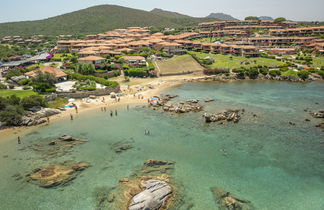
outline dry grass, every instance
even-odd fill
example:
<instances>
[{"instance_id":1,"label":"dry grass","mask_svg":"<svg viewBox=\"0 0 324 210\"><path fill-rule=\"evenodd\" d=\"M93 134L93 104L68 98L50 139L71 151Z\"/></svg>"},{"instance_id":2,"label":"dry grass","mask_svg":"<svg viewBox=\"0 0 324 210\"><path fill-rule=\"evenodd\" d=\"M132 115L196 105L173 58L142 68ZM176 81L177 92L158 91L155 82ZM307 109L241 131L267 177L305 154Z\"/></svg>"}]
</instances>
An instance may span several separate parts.
<instances>
[{"instance_id":1,"label":"dry grass","mask_svg":"<svg viewBox=\"0 0 324 210\"><path fill-rule=\"evenodd\" d=\"M159 69L160 73L161 76L166 75L170 75L183 74L197 72L203 71L203 67L202 67L189 55L180 55L182 56L177 56L173 58L167 60L161 61L156 61L157 69Z\"/></svg>"}]
</instances>

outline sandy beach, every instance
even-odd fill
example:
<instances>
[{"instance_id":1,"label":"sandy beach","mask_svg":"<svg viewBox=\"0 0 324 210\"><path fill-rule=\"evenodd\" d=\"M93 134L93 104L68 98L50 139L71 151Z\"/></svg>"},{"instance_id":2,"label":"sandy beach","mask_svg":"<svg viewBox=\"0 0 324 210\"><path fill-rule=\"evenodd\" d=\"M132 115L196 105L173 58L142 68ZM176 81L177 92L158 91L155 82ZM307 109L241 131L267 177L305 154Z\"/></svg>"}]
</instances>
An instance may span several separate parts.
<instances>
[{"instance_id":1,"label":"sandy beach","mask_svg":"<svg viewBox=\"0 0 324 210\"><path fill-rule=\"evenodd\" d=\"M70 108L65 111L63 111L59 114L50 117L50 123L60 120L70 120L70 115L74 115L81 114L85 112L97 109L100 111L101 108L106 107L108 112L118 107L130 105L140 105L147 104L147 101L150 97L155 96L160 94L160 92L166 89L178 86L191 80L201 77L201 75L184 75L180 76L173 76L160 78L136 79L132 79L130 85L121 84L121 94L119 102L109 96L104 96L96 97L96 99L79 99L74 102L78 108L78 114L74 108ZM2 137L0 140L8 140L12 139L16 140L18 136L22 136L34 131L49 124L45 123L35 126L25 127L27 126L19 127L12 127L0 130L0 136Z\"/></svg>"}]
</instances>

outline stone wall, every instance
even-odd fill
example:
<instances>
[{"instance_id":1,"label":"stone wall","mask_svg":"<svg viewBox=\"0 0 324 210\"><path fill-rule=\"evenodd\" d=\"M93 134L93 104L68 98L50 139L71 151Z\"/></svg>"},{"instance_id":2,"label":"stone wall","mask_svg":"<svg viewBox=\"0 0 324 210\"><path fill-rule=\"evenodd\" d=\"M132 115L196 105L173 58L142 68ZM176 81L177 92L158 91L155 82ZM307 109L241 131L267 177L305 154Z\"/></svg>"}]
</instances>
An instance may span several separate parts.
<instances>
[{"instance_id":1,"label":"stone wall","mask_svg":"<svg viewBox=\"0 0 324 210\"><path fill-rule=\"evenodd\" d=\"M57 93L57 96L72 98L85 98L91 96L89 95L100 96L109 95L111 92L115 92L116 93L120 92L120 86L116 86L118 87L111 88L111 87L104 89L100 89L93 91L78 91L73 93L71 92L63 92Z\"/></svg>"}]
</instances>

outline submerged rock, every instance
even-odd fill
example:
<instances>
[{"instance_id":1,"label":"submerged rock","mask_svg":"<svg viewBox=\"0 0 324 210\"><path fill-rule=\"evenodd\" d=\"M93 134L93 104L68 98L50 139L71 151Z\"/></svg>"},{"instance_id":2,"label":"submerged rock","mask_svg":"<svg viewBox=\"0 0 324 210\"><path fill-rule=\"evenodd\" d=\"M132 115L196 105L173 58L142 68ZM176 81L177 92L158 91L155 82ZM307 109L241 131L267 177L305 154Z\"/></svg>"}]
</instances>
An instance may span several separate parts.
<instances>
[{"instance_id":1,"label":"submerged rock","mask_svg":"<svg viewBox=\"0 0 324 210\"><path fill-rule=\"evenodd\" d=\"M66 155L69 151L70 152L73 147L77 145L82 144L86 142L86 140L81 139L77 139L71 136L65 135L62 136L53 140L54 139L44 140L40 141L40 143L34 144L27 147L35 151L39 152L47 159L51 158L55 158Z\"/></svg>"},{"instance_id":2,"label":"submerged rock","mask_svg":"<svg viewBox=\"0 0 324 210\"><path fill-rule=\"evenodd\" d=\"M40 186L40 187L49 188L61 185L64 185L68 183L77 177L80 173L82 171L90 166L89 163L83 162L76 163L74 162L64 162L60 164L55 164L46 166L41 168L36 169L31 173L26 176L30 179L27 181L30 181Z\"/></svg>"},{"instance_id":3,"label":"submerged rock","mask_svg":"<svg viewBox=\"0 0 324 210\"><path fill-rule=\"evenodd\" d=\"M121 153L130 149L134 148L134 147L131 143L133 142L125 141L121 141L117 142L110 144L110 148L116 153Z\"/></svg>"},{"instance_id":4,"label":"submerged rock","mask_svg":"<svg viewBox=\"0 0 324 210\"><path fill-rule=\"evenodd\" d=\"M211 191L213 194L215 200L218 205L220 210L250 210L254 209L250 201L233 196L230 192L227 192L221 189L216 187L212 187L211 190Z\"/></svg>"},{"instance_id":5,"label":"submerged rock","mask_svg":"<svg viewBox=\"0 0 324 210\"><path fill-rule=\"evenodd\" d=\"M144 181L141 185L144 189L145 190L141 192L133 197L130 204L128 209L131 210L155 210L159 209L163 206L164 206L165 202L171 194L172 190L171 186L167 183L163 181L159 180L149 179L151 180Z\"/></svg>"},{"instance_id":6,"label":"submerged rock","mask_svg":"<svg viewBox=\"0 0 324 210\"><path fill-rule=\"evenodd\" d=\"M207 103L215 101L215 99L209 98L208 98L203 101L206 103Z\"/></svg>"}]
</instances>

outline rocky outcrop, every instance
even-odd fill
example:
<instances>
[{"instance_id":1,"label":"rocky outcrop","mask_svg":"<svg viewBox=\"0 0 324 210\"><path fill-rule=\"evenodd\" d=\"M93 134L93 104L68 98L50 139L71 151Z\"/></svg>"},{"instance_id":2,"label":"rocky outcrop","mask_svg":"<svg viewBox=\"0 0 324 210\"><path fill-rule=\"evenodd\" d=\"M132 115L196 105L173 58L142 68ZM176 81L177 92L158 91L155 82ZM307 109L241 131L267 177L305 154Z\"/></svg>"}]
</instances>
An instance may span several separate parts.
<instances>
[{"instance_id":1,"label":"rocky outcrop","mask_svg":"<svg viewBox=\"0 0 324 210\"><path fill-rule=\"evenodd\" d=\"M165 202L171 194L172 193L172 189L170 185L169 184L165 182L160 180L151 179L141 183L141 187L145 189L144 190L138 194L133 197L131 201L128 209L131 210L141 210L145 209L150 210L155 210L159 209L163 206L164 206Z\"/></svg>"},{"instance_id":2,"label":"rocky outcrop","mask_svg":"<svg viewBox=\"0 0 324 210\"><path fill-rule=\"evenodd\" d=\"M18 123L19 126L32 126L41 124L47 122L47 119L43 119L61 113L61 111L57 109L44 108L36 112L29 112L21 118L21 119Z\"/></svg>"},{"instance_id":3,"label":"rocky outcrop","mask_svg":"<svg viewBox=\"0 0 324 210\"><path fill-rule=\"evenodd\" d=\"M214 122L225 121L231 122L238 123L241 118L241 113L240 115L241 110L226 110L225 112L214 114L210 114L206 113L202 116L205 118L205 122L208 123Z\"/></svg>"},{"instance_id":4,"label":"rocky outcrop","mask_svg":"<svg viewBox=\"0 0 324 210\"><path fill-rule=\"evenodd\" d=\"M74 162L69 162L67 161L60 164L56 164L50 165L40 168L35 169L32 173L27 175L28 179L28 181L40 186L40 187L49 188L61 185L65 185L77 177L81 172L82 171L90 166L89 163L83 162L76 163Z\"/></svg>"},{"instance_id":5,"label":"rocky outcrop","mask_svg":"<svg viewBox=\"0 0 324 210\"><path fill-rule=\"evenodd\" d=\"M211 190L211 191L213 194L215 200L220 210L250 210L254 209L250 201L233 196L230 192L227 192L221 189L216 187L212 187Z\"/></svg>"},{"instance_id":6,"label":"rocky outcrop","mask_svg":"<svg viewBox=\"0 0 324 210\"><path fill-rule=\"evenodd\" d=\"M166 112L180 113L197 112L202 111L203 107L202 105L196 103L186 102L179 102L181 103L167 104L163 105L162 109Z\"/></svg>"},{"instance_id":7,"label":"rocky outcrop","mask_svg":"<svg viewBox=\"0 0 324 210\"><path fill-rule=\"evenodd\" d=\"M215 101L215 99L209 98L208 98L203 101L206 103L207 103Z\"/></svg>"}]
</instances>

